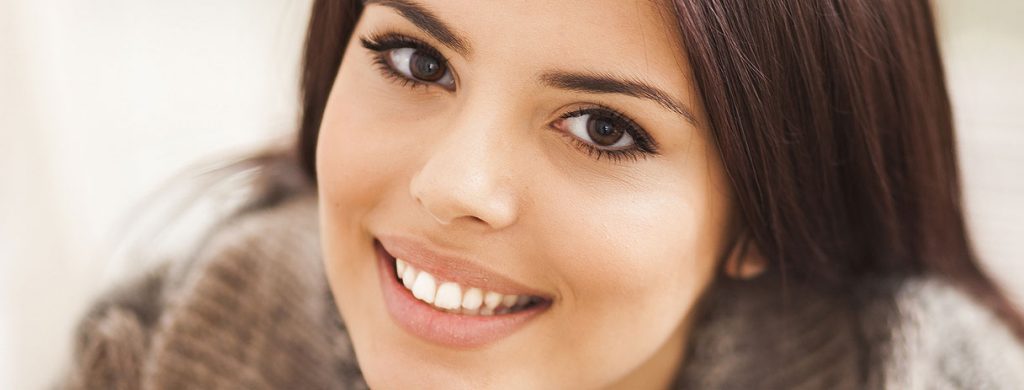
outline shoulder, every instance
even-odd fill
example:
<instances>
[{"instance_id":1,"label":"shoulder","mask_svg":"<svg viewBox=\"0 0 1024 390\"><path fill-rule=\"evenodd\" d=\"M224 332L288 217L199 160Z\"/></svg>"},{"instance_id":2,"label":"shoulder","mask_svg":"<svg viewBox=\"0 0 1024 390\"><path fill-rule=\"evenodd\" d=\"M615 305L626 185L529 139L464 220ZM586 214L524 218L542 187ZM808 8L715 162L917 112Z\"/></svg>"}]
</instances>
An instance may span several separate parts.
<instances>
[{"instance_id":1,"label":"shoulder","mask_svg":"<svg viewBox=\"0 0 1024 390\"><path fill-rule=\"evenodd\" d=\"M887 388L921 389L962 388L1006 389L1024 387L1024 345L992 311L952 284L937 277L907 279L899 284L892 297L894 325L890 330L890 341L884 368Z\"/></svg>"},{"instance_id":2,"label":"shoulder","mask_svg":"<svg viewBox=\"0 0 1024 390\"><path fill-rule=\"evenodd\" d=\"M319 388L343 386L346 379L356 381L359 375L348 339L324 279L320 257L316 191L297 176L302 174L282 157L260 162L257 180L248 182L250 194L242 205L207 232L189 256L163 262L99 299L79 327L70 387L95 388L124 385L128 388L149 387L201 388L214 387L266 387Z\"/></svg>"}]
</instances>

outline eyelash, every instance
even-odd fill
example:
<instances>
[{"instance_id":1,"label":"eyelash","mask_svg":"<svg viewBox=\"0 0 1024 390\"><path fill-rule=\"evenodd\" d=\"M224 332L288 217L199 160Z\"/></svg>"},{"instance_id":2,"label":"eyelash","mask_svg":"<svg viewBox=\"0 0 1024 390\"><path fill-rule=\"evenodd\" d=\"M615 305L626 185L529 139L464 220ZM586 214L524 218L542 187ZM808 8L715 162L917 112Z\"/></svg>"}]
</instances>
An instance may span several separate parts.
<instances>
[{"instance_id":1,"label":"eyelash","mask_svg":"<svg viewBox=\"0 0 1024 390\"><path fill-rule=\"evenodd\" d=\"M385 77L400 84L411 88L422 87L427 88L434 84L410 78L395 71L391 66L386 58L388 50L407 48L413 48L437 59L450 71L448 59L432 46L414 38L395 33L382 33L360 38L362 46L368 50L374 52L374 63Z\"/></svg>"},{"instance_id":2,"label":"eyelash","mask_svg":"<svg viewBox=\"0 0 1024 390\"><path fill-rule=\"evenodd\" d=\"M631 119L617 110L607 107L594 105L590 107L584 107L562 114L559 119L563 120L584 115L600 116L618 120L626 125L626 132L633 138L635 145L627 149L602 149L588 143L573 135L559 130L575 147L598 161L604 158L610 161L619 162L627 160L634 161L654 155L658 155L657 144L650 135ZM400 85L414 89L418 87L429 88L435 84L410 78L399 73L392 68L386 57L389 50L407 48L413 48L437 59L451 72L448 59L432 46L420 40L404 35L396 33L379 33L359 38L364 48L373 52L375 65L384 76Z\"/></svg>"}]
</instances>

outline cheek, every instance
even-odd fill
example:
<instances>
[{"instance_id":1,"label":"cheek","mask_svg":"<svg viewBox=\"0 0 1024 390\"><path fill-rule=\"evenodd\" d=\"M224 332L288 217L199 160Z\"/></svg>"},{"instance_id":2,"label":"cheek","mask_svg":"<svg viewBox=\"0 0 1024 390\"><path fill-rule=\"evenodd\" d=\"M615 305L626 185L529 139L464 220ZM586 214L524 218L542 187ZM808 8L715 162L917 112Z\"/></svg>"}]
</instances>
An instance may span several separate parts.
<instances>
[{"instance_id":1,"label":"cheek","mask_svg":"<svg viewBox=\"0 0 1024 390\"><path fill-rule=\"evenodd\" d=\"M318 183L322 195L333 202L359 202L361 195L371 194L383 176L382 167L376 160L381 151L375 149L385 146L379 142L369 142L366 137L373 137L373 113L368 110L361 110L350 91L357 86L351 86L344 74L340 74L328 102L319 135L316 154Z\"/></svg>"},{"instance_id":2,"label":"cheek","mask_svg":"<svg viewBox=\"0 0 1024 390\"><path fill-rule=\"evenodd\" d=\"M378 180L382 175L373 163L368 163L375 153L365 143L361 149L353 139L358 139L360 132L354 131L355 127L367 122L357 115L349 115L348 102L331 99L319 136L316 156L317 166L318 187L321 193L322 201L336 207L368 202L365 196L373 193L372 189L379 186Z\"/></svg>"},{"instance_id":3,"label":"cheek","mask_svg":"<svg viewBox=\"0 0 1024 390\"><path fill-rule=\"evenodd\" d=\"M400 177L405 163L401 156L409 156L415 145L407 137L409 124L400 116L395 115L396 110L394 99L381 89L378 76L364 66L344 62L341 68L325 110L318 141L316 154L318 185L324 202L351 212L366 209L380 198L386 188ZM358 55L346 57L346 61L361 61Z\"/></svg>"},{"instance_id":4,"label":"cheek","mask_svg":"<svg viewBox=\"0 0 1024 390\"><path fill-rule=\"evenodd\" d=\"M332 287L346 286L343 292L336 291L336 296L340 296L339 303L345 305L342 313L361 313L365 319L372 310L363 302L352 303L352 298L368 291L377 292L367 284L371 277L358 278L376 272L373 266L371 240L364 225L369 213L395 188L394 184L400 177L400 161L395 158L395 149L401 146L389 141L386 129L390 126L380 119L386 112L386 105L380 104L380 99L365 98L367 77L361 74L356 65L345 62L342 65L326 106L318 137L316 154L317 184L319 194L322 244Z\"/></svg>"},{"instance_id":5,"label":"cheek","mask_svg":"<svg viewBox=\"0 0 1024 390\"><path fill-rule=\"evenodd\" d=\"M408 185L399 181L410 178L416 162L425 150L424 140L431 139L430 129L442 128L434 120L439 118L438 112L443 111L443 103L433 95L412 95L406 87L398 86L383 78L378 71L369 65L371 61L360 49L350 46L348 55L344 59L329 98L321 126L316 153L318 184L321 188L321 196L326 196L336 203L343 203L350 210L358 210L373 203L384 195L386 190L401 190Z\"/></svg>"},{"instance_id":6,"label":"cheek","mask_svg":"<svg viewBox=\"0 0 1024 390\"><path fill-rule=\"evenodd\" d=\"M726 177L717 159L707 153L711 148L699 138L691 138L686 147L677 145L676 149L684 152L665 154L661 160L645 166L643 173L632 177L631 183L602 185L600 189L575 190L577 202L561 202L572 207L560 211L571 228L565 230L565 237L581 242L577 260L563 264L572 269L563 274L584 276L570 281L581 298L579 303L657 321L667 320L666 327L686 316L692 305L710 282L721 250L729 218L729 195Z\"/></svg>"},{"instance_id":7,"label":"cheek","mask_svg":"<svg viewBox=\"0 0 1024 390\"><path fill-rule=\"evenodd\" d=\"M606 189L591 192L559 190L561 201L551 200L547 203L562 205L559 209L549 210L550 224L559 226L557 231L549 230L548 236L556 238L547 249L558 260L556 273L563 276L568 290L565 315L567 327L560 330L569 342L579 345L593 344L593 340L602 340L603 346L624 360L642 361L664 345L676 332L686 332L681 327L700 295L711 281L726 222L725 195L707 187L707 171L692 170L692 176L677 171L659 176L658 184L639 188ZM563 201L572 193L574 202ZM589 324L581 331L577 324Z\"/></svg>"},{"instance_id":8,"label":"cheek","mask_svg":"<svg viewBox=\"0 0 1024 390\"><path fill-rule=\"evenodd\" d=\"M640 315L658 314L684 310L684 297L694 294L704 287L716 256L724 220L716 219L705 197L683 192L648 192L613 198L605 197L593 204L577 203L589 211L576 210L571 236L580 243L579 259L567 265L575 267L567 274L581 276L572 282L581 297L595 297L587 304L598 305L621 305L625 309ZM605 207L605 211L594 212L609 202L617 206ZM656 303L660 310L648 310L651 303Z\"/></svg>"}]
</instances>

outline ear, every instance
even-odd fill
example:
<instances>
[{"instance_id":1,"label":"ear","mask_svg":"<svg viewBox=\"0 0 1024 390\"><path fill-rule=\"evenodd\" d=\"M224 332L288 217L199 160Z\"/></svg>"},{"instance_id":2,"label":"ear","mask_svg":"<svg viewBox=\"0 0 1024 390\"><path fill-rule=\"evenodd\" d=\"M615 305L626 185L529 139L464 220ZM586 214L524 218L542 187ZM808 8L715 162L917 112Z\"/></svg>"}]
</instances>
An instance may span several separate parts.
<instances>
[{"instance_id":1,"label":"ear","mask_svg":"<svg viewBox=\"0 0 1024 390\"><path fill-rule=\"evenodd\" d=\"M755 278L763 273L767 267L767 261L755 243L744 233L731 250L729 256L725 259L724 270L725 274L732 278L742 280L749 280Z\"/></svg>"}]
</instances>

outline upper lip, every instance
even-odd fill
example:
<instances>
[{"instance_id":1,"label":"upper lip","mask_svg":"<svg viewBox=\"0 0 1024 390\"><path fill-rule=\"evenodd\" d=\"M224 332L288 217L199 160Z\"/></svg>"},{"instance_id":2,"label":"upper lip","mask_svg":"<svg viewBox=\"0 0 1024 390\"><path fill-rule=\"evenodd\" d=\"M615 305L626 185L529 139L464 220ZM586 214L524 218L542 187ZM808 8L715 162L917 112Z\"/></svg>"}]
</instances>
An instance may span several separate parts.
<instances>
[{"instance_id":1,"label":"upper lip","mask_svg":"<svg viewBox=\"0 0 1024 390\"><path fill-rule=\"evenodd\" d=\"M534 296L547 299L547 295L489 269L484 266L456 255L435 250L423 241L413 238L393 235L377 236L379 242L387 253L396 258L401 259L418 270L426 271L440 280L454 282L466 287L473 287L508 295L523 295Z\"/></svg>"}]
</instances>

